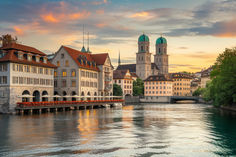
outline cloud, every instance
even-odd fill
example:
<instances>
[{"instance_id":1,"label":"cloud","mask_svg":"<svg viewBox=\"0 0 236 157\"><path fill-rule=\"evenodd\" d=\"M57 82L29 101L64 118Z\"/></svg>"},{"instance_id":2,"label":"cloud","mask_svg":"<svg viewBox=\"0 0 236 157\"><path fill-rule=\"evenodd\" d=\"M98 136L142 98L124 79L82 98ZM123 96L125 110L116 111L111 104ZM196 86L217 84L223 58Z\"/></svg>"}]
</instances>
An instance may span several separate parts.
<instances>
[{"instance_id":1,"label":"cloud","mask_svg":"<svg viewBox=\"0 0 236 157\"><path fill-rule=\"evenodd\" d=\"M142 12L138 12L131 15L129 16L132 18L140 18L149 17L150 16L149 12L143 11Z\"/></svg>"},{"instance_id":2,"label":"cloud","mask_svg":"<svg viewBox=\"0 0 236 157\"><path fill-rule=\"evenodd\" d=\"M14 26L13 28L17 36L18 35L23 35L24 33L22 29L17 26Z\"/></svg>"}]
</instances>

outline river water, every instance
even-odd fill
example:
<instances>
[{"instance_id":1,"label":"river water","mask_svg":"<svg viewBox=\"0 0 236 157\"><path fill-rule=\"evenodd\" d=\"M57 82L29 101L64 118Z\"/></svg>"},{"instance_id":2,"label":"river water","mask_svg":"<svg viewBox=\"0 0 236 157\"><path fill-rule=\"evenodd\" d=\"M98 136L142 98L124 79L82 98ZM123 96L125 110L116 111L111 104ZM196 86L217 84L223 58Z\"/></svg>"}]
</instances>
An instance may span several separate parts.
<instances>
[{"instance_id":1,"label":"river water","mask_svg":"<svg viewBox=\"0 0 236 157\"><path fill-rule=\"evenodd\" d=\"M146 104L144 105L129 105L122 108L99 109L63 112L29 116L5 115L0 115L0 156L15 156L19 157L32 156L86 156L105 156L109 157L114 156L122 157L131 156L192 156L200 157L221 156L236 156L236 116L231 113L224 112L206 105L200 104Z\"/></svg>"}]
</instances>

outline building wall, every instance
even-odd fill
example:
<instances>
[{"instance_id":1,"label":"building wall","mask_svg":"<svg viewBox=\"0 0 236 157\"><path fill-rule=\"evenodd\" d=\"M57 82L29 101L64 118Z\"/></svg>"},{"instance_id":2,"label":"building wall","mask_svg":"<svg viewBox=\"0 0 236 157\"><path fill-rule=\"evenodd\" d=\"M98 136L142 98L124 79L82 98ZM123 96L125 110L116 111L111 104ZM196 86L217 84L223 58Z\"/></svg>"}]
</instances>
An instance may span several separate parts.
<instances>
[{"instance_id":1,"label":"building wall","mask_svg":"<svg viewBox=\"0 0 236 157\"><path fill-rule=\"evenodd\" d=\"M53 95L54 88L53 83L53 77L54 69L52 68L48 68L30 65L27 65L15 63L0 63L2 64L6 64L7 66L7 71L2 72L1 70L0 73L0 78L3 76L7 76L7 83L5 84L0 84L0 112L14 112L14 108L16 107L17 102L22 102L22 98L21 97L24 91L28 91L29 95L33 96L33 93L37 91L40 93L40 97L39 101L42 101L42 92L45 91L49 94L47 95ZM34 67L37 71L34 73L32 69ZM28 98L28 101L33 101L33 98ZM39 69L43 69L41 74ZM49 102L52 99L48 98Z\"/></svg>"},{"instance_id":2,"label":"building wall","mask_svg":"<svg viewBox=\"0 0 236 157\"><path fill-rule=\"evenodd\" d=\"M132 97L133 93L133 80L131 79L115 79L114 78L113 83L115 83L121 86L123 94L123 96L127 95L131 95Z\"/></svg>"},{"instance_id":3,"label":"building wall","mask_svg":"<svg viewBox=\"0 0 236 157\"><path fill-rule=\"evenodd\" d=\"M145 81L144 84L144 94L145 98L147 96L171 96L173 95L172 82L170 81Z\"/></svg>"},{"instance_id":4,"label":"building wall","mask_svg":"<svg viewBox=\"0 0 236 157\"><path fill-rule=\"evenodd\" d=\"M140 79L141 78L143 80L145 79L152 74L151 65L151 53L137 53L136 56L136 73Z\"/></svg>"},{"instance_id":5,"label":"building wall","mask_svg":"<svg viewBox=\"0 0 236 157\"><path fill-rule=\"evenodd\" d=\"M55 69L56 73L54 76L55 82L55 92L61 96L63 96L66 92L66 95L70 95L73 93L71 92L76 92L76 95L80 95L80 88L79 90L80 84L80 73L79 69L77 65L67 52L63 49L65 48L61 48L55 55L52 61L53 64L58 66L56 70ZM72 70L76 71L75 77L71 75ZM73 88L72 85L72 81L76 81L76 84ZM68 98L65 100L69 100L72 98ZM63 77L63 73L64 71L64 75ZM65 74L66 71L66 76ZM67 64L68 63L70 64Z\"/></svg>"},{"instance_id":6,"label":"building wall","mask_svg":"<svg viewBox=\"0 0 236 157\"><path fill-rule=\"evenodd\" d=\"M210 76L206 77L201 77L201 86L200 84L201 88L206 88L207 81L208 83L211 79L210 80Z\"/></svg>"},{"instance_id":7,"label":"building wall","mask_svg":"<svg viewBox=\"0 0 236 157\"><path fill-rule=\"evenodd\" d=\"M173 95L178 96L191 96L191 79L187 78L173 78Z\"/></svg>"}]
</instances>

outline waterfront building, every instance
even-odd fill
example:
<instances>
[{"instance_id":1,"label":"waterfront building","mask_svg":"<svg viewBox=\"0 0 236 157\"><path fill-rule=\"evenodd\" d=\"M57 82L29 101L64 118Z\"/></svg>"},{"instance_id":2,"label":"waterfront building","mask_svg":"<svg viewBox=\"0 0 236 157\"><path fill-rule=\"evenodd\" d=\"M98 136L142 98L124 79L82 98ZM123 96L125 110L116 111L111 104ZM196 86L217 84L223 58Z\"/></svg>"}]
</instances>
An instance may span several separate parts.
<instances>
[{"instance_id":1,"label":"waterfront building","mask_svg":"<svg viewBox=\"0 0 236 157\"><path fill-rule=\"evenodd\" d=\"M163 36L159 37L156 41L156 53L154 57L154 63L151 62L152 53L150 51L150 43L149 38L147 35L143 34L139 36L138 41L138 53L136 53L136 64L119 64L121 63L120 58L118 65L117 70L124 70L129 69L130 72L134 72L137 76L143 80L145 80L148 76L160 74L168 74L168 64L167 45L167 41Z\"/></svg>"},{"instance_id":2,"label":"waterfront building","mask_svg":"<svg viewBox=\"0 0 236 157\"><path fill-rule=\"evenodd\" d=\"M172 87L173 85L173 81L169 74L165 74L167 75L161 74L157 74L159 75L154 75L150 76L146 79L144 81L144 95L145 97L156 96L171 96L173 95L173 91Z\"/></svg>"},{"instance_id":3,"label":"waterfront building","mask_svg":"<svg viewBox=\"0 0 236 157\"><path fill-rule=\"evenodd\" d=\"M206 88L206 84L211 80L210 78L210 74L213 69L214 68L210 67L206 69L201 71L201 86L200 84L201 88Z\"/></svg>"},{"instance_id":4,"label":"waterfront building","mask_svg":"<svg viewBox=\"0 0 236 157\"><path fill-rule=\"evenodd\" d=\"M85 51L83 46L82 51L75 50L66 46L61 46L59 50L55 54L53 60L52 58L52 63L58 67L54 74L55 81L54 82L55 90L55 94L59 94L57 95L63 96L63 100L76 100L76 97L69 97L74 95L81 96L87 96L85 97L94 96L113 96L112 92L113 86L112 87L113 71L113 67L110 60L108 53L94 54L90 52Z\"/></svg>"},{"instance_id":5,"label":"waterfront building","mask_svg":"<svg viewBox=\"0 0 236 157\"><path fill-rule=\"evenodd\" d=\"M201 83L200 78L194 78L191 82L191 88L190 92L191 90L191 96L194 92L195 91L199 88Z\"/></svg>"},{"instance_id":6,"label":"waterfront building","mask_svg":"<svg viewBox=\"0 0 236 157\"><path fill-rule=\"evenodd\" d=\"M128 71L130 70L116 70L114 71L113 72L113 83L120 85L123 92L123 95L126 96L132 96L133 94L133 81L132 74Z\"/></svg>"},{"instance_id":7,"label":"waterfront building","mask_svg":"<svg viewBox=\"0 0 236 157\"><path fill-rule=\"evenodd\" d=\"M192 76L190 74L182 73L172 73L171 76L172 74L173 84L173 95L176 96L191 96L191 86Z\"/></svg>"},{"instance_id":8,"label":"waterfront building","mask_svg":"<svg viewBox=\"0 0 236 157\"><path fill-rule=\"evenodd\" d=\"M56 66L49 62L47 58L46 54L32 47L20 44L14 43L3 44L3 45L0 49L0 108L0 112L13 112L15 108L17 102L46 101L50 101L49 95L53 95L54 88L53 84L54 80L53 76L54 70Z\"/></svg>"}]
</instances>

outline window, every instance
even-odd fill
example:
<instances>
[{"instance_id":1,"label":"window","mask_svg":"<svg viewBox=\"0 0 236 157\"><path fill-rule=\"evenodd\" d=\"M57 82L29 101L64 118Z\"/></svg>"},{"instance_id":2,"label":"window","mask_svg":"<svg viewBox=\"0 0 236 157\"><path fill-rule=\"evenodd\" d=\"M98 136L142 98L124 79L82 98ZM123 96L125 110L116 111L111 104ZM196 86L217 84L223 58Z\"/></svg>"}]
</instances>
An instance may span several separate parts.
<instances>
[{"instance_id":1,"label":"window","mask_svg":"<svg viewBox=\"0 0 236 157\"><path fill-rule=\"evenodd\" d=\"M7 76L0 76L0 84L7 84Z\"/></svg>"},{"instance_id":2,"label":"window","mask_svg":"<svg viewBox=\"0 0 236 157\"><path fill-rule=\"evenodd\" d=\"M58 60L57 62L57 66L59 67L60 66L60 62Z\"/></svg>"},{"instance_id":3,"label":"window","mask_svg":"<svg viewBox=\"0 0 236 157\"><path fill-rule=\"evenodd\" d=\"M141 51L145 51L143 49L143 46L141 46Z\"/></svg>"},{"instance_id":4,"label":"window","mask_svg":"<svg viewBox=\"0 0 236 157\"><path fill-rule=\"evenodd\" d=\"M58 76L57 71L54 71L54 77L57 77Z\"/></svg>"},{"instance_id":5,"label":"window","mask_svg":"<svg viewBox=\"0 0 236 157\"><path fill-rule=\"evenodd\" d=\"M65 58L64 57L64 54L61 54L61 59Z\"/></svg>"},{"instance_id":6,"label":"window","mask_svg":"<svg viewBox=\"0 0 236 157\"><path fill-rule=\"evenodd\" d=\"M48 74L48 69L44 69L46 70L44 71L47 76Z\"/></svg>"},{"instance_id":7,"label":"window","mask_svg":"<svg viewBox=\"0 0 236 157\"><path fill-rule=\"evenodd\" d=\"M62 76L65 77L67 76L67 74L66 70L63 70L62 72Z\"/></svg>"},{"instance_id":8,"label":"window","mask_svg":"<svg viewBox=\"0 0 236 157\"><path fill-rule=\"evenodd\" d=\"M69 65L69 61L67 59L65 62L65 66L68 67Z\"/></svg>"},{"instance_id":9,"label":"window","mask_svg":"<svg viewBox=\"0 0 236 157\"><path fill-rule=\"evenodd\" d=\"M31 67L31 72L33 73L37 73L37 67Z\"/></svg>"},{"instance_id":10,"label":"window","mask_svg":"<svg viewBox=\"0 0 236 157\"><path fill-rule=\"evenodd\" d=\"M74 70L71 71L71 76L74 77L76 76L76 71Z\"/></svg>"},{"instance_id":11,"label":"window","mask_svg":"<svg viewBox=\"0 0 236 157\"><path fill-rule=\"evenodd\" d=\"M76 87L76 82L77 81L73 80L71 82L71 87Z\"/></svg>"},{"instance_id":12,"label":"window","mask_svg":"<svg viewBox=\"0 0 236 157\"><path fill-rule=\"evenodd\" d=\"M43 74L43 68L39 68L39 73L42 74Z\"/></svg>"},{"instance_id":13,"label":"window","mask_svg":"<svg viewBox=\"0 0 236 157\"><path fill-rule=\"evenodd\" d=\"M3 71L7 71L7 64L0 64L0 71L5 72ZM13 65L14 65L14 64L13 63Z\"/></svg>"},{"instance_id":14,"label":"window","mask_svg":"<svg viewBox=\"0 0 236 157\"><path fill-rule=\"evenodd\" d=\"M62 80L62 87L66 87L66 83L67 84L66 80Z\"/></svg>"}]
</instances>

